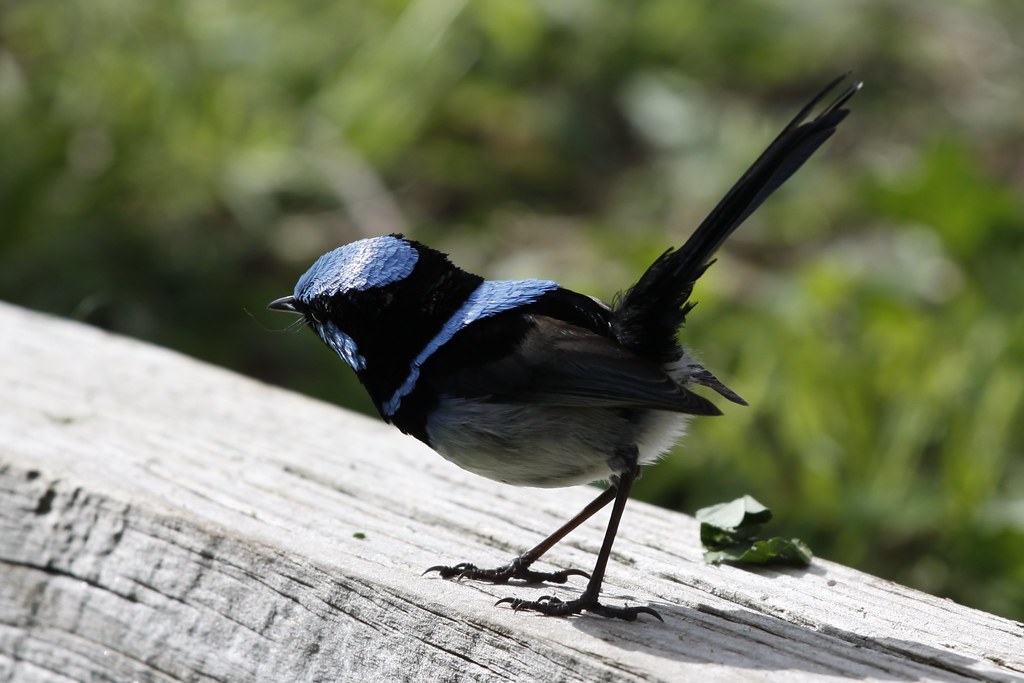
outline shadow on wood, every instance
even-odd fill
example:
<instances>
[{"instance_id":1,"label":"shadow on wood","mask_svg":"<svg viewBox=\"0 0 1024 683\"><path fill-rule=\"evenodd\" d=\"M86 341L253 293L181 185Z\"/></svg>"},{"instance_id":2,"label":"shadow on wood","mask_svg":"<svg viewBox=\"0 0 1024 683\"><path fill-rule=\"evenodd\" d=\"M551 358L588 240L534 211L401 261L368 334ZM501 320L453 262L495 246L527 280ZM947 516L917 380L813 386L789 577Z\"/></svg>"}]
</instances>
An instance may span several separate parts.
<instances>
[{"instance_id":1,"label":"shadow on wood","mask_svg":"<svg viewBox=\"0 0 1024 683\"><path fill-rule=\"evenodd\" d=\"M467 560L498 565L554 529L592 497L592 489L535 490L506 487L462 472L413 440L378 422L140 343L0 303L0 679L24 681L109 680L581 680L820 680L824 677L876 680L1024 680L1024 625L938 599L819 559L809 570L778 569L755 572L703 565L696 524L691 518L632 501L627 509L604 590L608 601L654 605L667 622L624 623L591 616L558 620L492 607L498 597L578 593L584 582L555 587L491 586L419 576L429 565ZM545 557L559 568L589 569L603 533L602 514Z\"/></svg>"}]
</instances>

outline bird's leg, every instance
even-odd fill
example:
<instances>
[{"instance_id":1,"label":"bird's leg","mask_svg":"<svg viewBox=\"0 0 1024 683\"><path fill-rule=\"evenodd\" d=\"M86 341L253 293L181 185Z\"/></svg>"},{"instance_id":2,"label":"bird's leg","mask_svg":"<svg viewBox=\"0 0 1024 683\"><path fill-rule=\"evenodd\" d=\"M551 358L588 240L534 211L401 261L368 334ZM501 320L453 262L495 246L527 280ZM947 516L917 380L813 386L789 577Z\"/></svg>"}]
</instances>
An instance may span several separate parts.
<instances>
[{"instance_id":1,"label":"bird's leg","mask_svg":"<svg viewBox=\"0 0 1024 683\"><path fill-rule=\"evenodd\" d=\"M585 611L612 618L635 621L640 614L647 614L663 621L660 615L650 607L613 607L602 604L598 600L607 564L619 524L631 486L638 473L638 467L620 475L611 490L615 490L615 501L609 521L604 540L588 584L583 593L576 599L565 601L550 595L543 596L536 600L530 601L517 598L504 598L495 604L509 604L513 610L535 611L550 616L567 616L581 613Z\"/></svg>"},{"instance_id":2,"label":"bird's leg","mask_svg":"<svg viewBox=\"0 0 1024 683\"><path fill-rule=\"evenodd\" d=\"M424 574L436 571L443 578L469 579L494 583L505 583L510 580L520 580L530 583L565 583L570 576L591 577L585 572L573 569L554 572L537 572L530 569L532 564L562 539L614 499L616 494L616 487L609 487L571 519L537 545L513 559L509 564L493 569L481 569L470 563L462 563L452 566L439 565L428 568Z\"/></svg>"}]
</instances>

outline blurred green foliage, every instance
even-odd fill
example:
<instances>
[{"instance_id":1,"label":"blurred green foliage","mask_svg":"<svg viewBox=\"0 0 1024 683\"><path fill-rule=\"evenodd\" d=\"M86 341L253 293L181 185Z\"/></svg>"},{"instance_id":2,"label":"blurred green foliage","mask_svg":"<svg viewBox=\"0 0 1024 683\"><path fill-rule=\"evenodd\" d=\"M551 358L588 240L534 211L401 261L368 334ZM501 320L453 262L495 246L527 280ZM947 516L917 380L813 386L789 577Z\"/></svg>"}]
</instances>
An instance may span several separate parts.
<instances>
[{"instance_id":1,"label":"blurred green foliage","mask_svg":"<svg viewBox=\"0 0 1024 683\"><path fill-rule=\"evenodd\" d=\"M364 235L402 231L452 253L458 263L493 277L554 276L571 287L610 299L668 245L679 244L789 116L831 76L851 69L868 83L838 136L739 232L701 283L685 337L713 370L750 401L752 408L727 407L723 418L695 421L686 442L642 479L638 496L685 511L751 492L777 511L779 531L808 540L817 554L997 613L1024 620L1024 202L1023 4L1006 2L920 3L913 0L684 2L396 0L313 2L183 0L179 2L8 0L0 10L0 297L148 340L361 410L371 410L350 372L309 334L286 334L287 322L263 311L323 251Z\"/></svg>"}]
</instances>

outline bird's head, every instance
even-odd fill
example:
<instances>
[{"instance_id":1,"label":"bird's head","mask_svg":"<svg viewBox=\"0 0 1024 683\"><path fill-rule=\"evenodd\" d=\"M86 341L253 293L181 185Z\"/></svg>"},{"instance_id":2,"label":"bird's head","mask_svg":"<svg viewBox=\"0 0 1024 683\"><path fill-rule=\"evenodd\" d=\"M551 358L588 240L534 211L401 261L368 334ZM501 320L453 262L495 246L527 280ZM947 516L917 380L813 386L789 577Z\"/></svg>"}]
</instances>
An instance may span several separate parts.
<instances>
[{"instance_id":1,"label":"bird's head","mask_svg":"<svg viewBox=\"0 0 1024 683\"><path fill-rule=\"evenodd\" d=\"M277 299L268 305L269 309L300 314L321 339L356 371L373 394L372 384L380 384L382 389L408 373L408 363L483 279L455 267L443 253L397 234L359 240L325 253L298 279L292 295Z\"/></svg>"},{"instance_id":2,"label":"bird's head","mask_svg":"<svg viewBox=\"0 0 1024 683\"><path fill-rule=\"evenodd\" d=\"M358 372L364 370L367 362L357 338L366 337L381 315L385 314L394 295L389 292L411 276L420 258L419 245L397 234L358 240L323 254L297 281L292 295L277 299L268 305L268 309L301 314L322 340Z\"/></svg>"}]
</instances>

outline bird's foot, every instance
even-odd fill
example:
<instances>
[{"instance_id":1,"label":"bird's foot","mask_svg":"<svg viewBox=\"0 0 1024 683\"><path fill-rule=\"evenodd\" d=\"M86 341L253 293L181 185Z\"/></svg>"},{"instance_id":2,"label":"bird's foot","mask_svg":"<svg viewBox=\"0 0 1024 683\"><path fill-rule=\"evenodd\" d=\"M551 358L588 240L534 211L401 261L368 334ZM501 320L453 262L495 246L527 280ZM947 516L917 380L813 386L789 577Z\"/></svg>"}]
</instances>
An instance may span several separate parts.
<instances>
[{"instance_id":1,"label":"bird's foot","mask_svg":"<svg viewBox=\"0 0 1024 683\"><path fill-rule=\"evenodd\" d=\"M503 584L511 580L517 580L529 583L550 583L565 584L570 576L591 577L588 573L580 570L572 569L553 572L539 572L529 569L531 562L526 562L518 557L506 565L492 569L481 569L470 563L460 563L453 566L438 565L428 568L423 575L436 571L442 578L459 580L466 579L497 584Z\"/></svg>"},{"instance_id":2,"label":"bird's foot","mask_svg":"<svg viewBox=\"0 0 1024 683\"><path fill-rule=\"evenodd\" d=\"M615 618L633 622L641 614L645 614L655 617L660 621L665 622L658 612L647 606L631 607L613 607L601 604L596 597L591 597L584 593L581 597L573 600L564 601L554 596L546 595L532 601L509 597L500 600L494 605L509 604L513 611L529 611L536 612L549 616L569 616L588 612L611 618Z\"/></svg>"}]
</instances>

